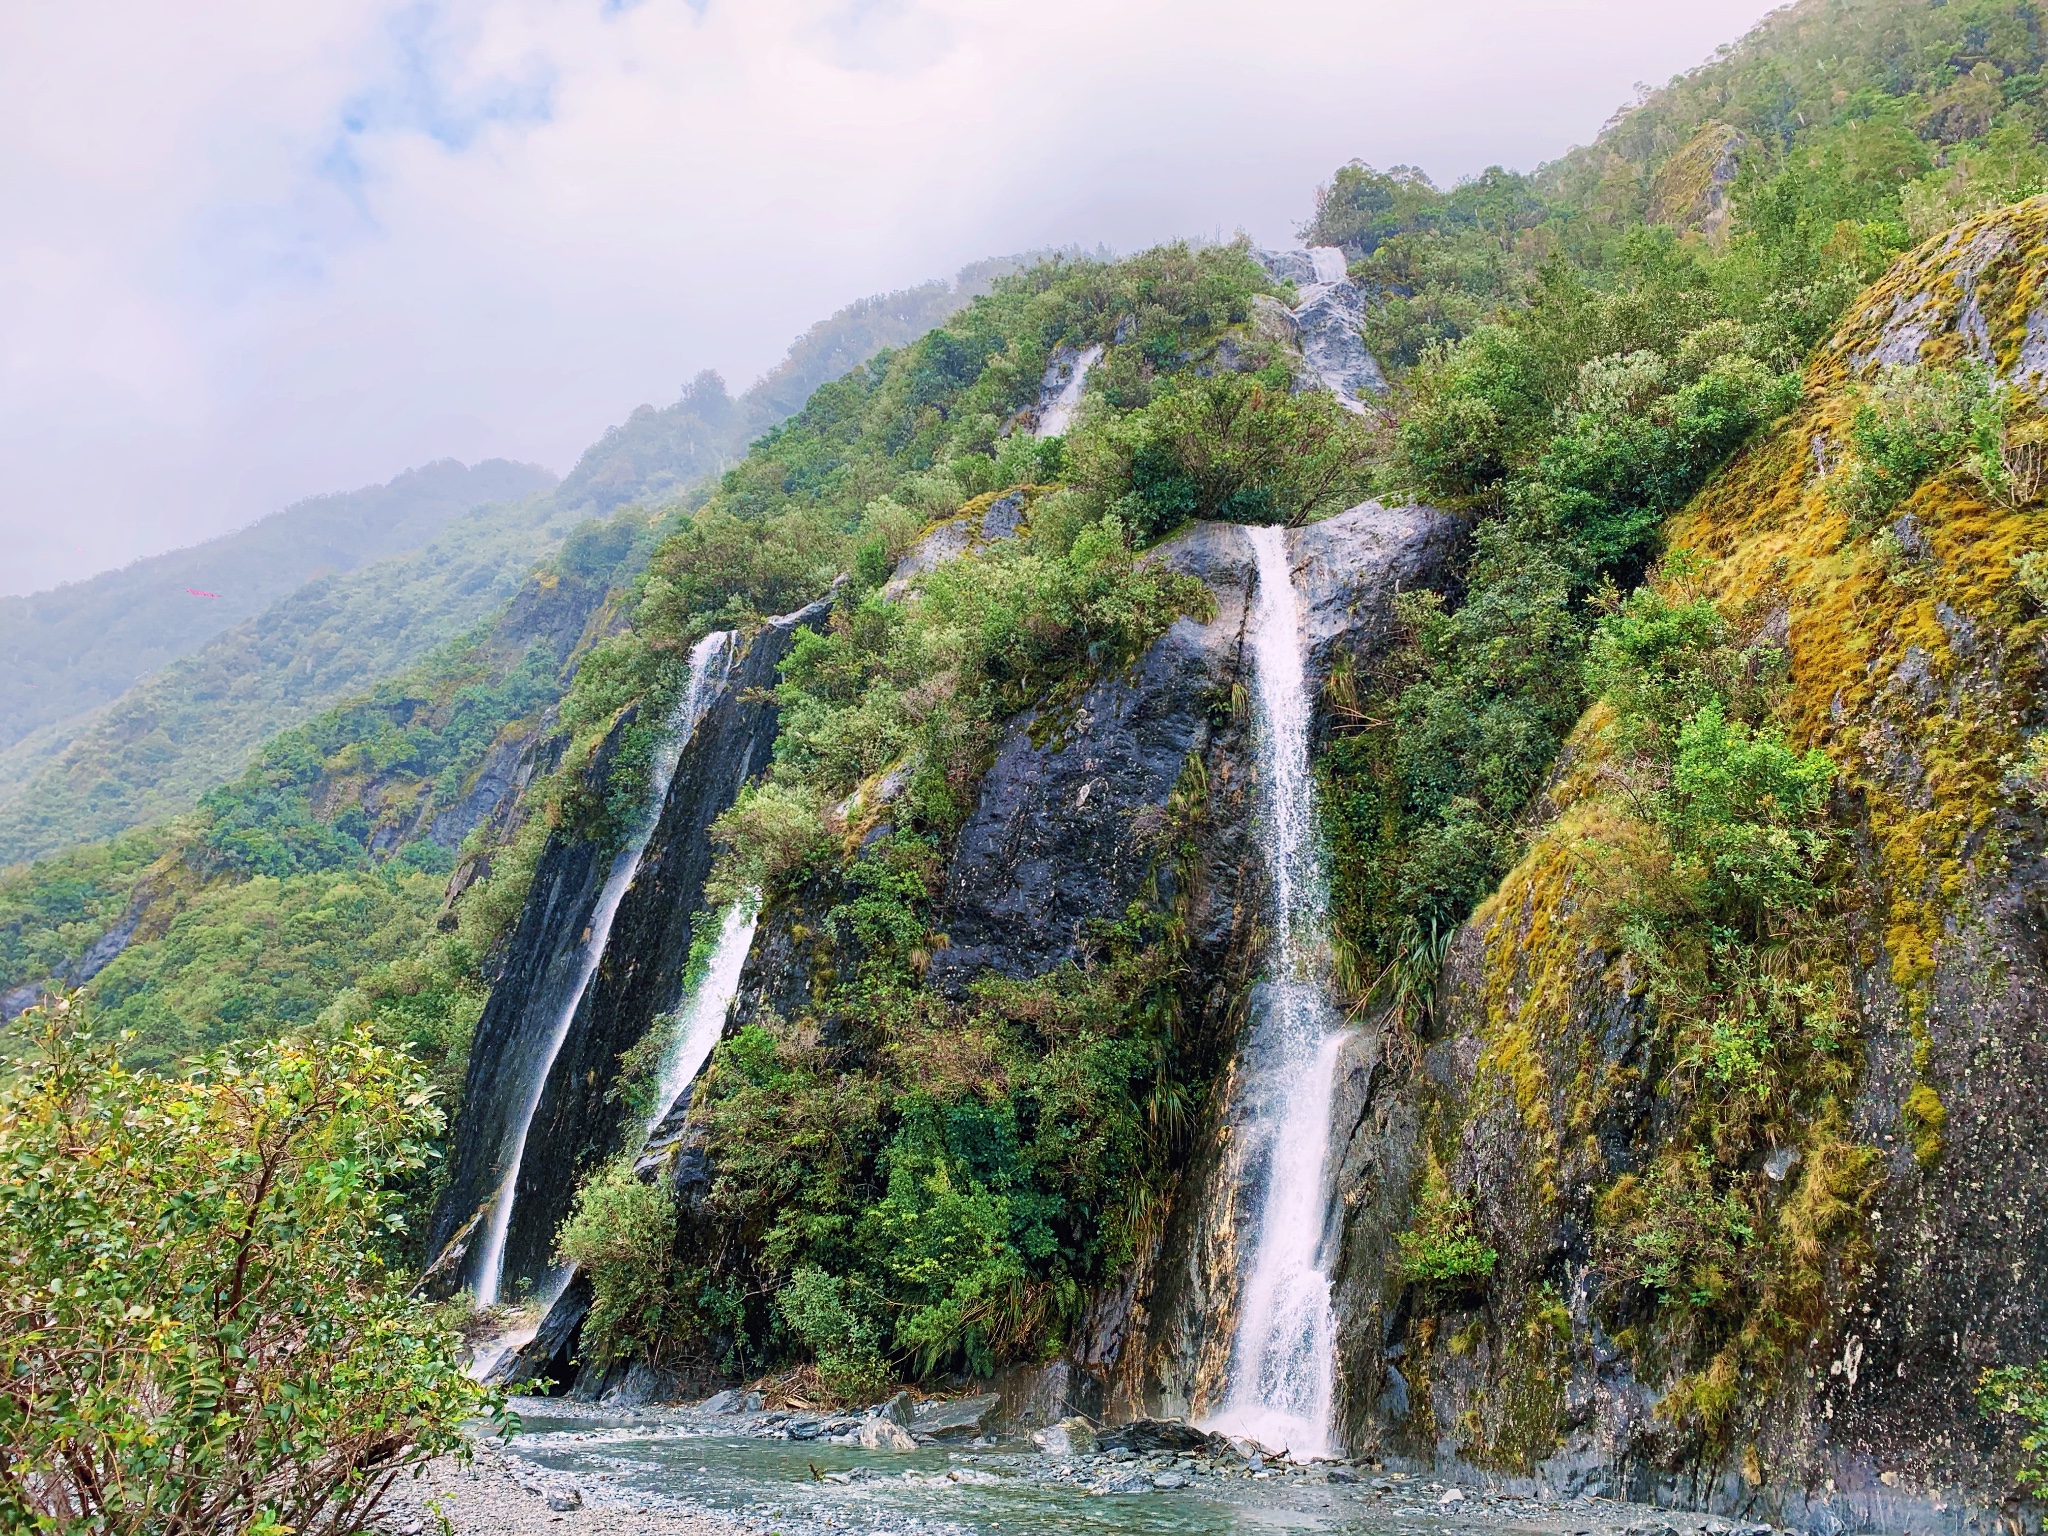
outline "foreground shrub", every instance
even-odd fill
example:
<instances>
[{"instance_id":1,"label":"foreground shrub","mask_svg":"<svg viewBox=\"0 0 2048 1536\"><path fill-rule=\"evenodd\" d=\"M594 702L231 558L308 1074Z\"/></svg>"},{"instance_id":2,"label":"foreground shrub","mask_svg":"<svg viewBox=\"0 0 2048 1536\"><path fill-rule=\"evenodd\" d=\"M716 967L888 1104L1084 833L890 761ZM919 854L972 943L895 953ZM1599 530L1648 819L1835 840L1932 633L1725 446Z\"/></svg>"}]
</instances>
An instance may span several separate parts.
<instances>
[{"instance_id":1,"label":"foreground shrub","mask_svg":"<svg viewBox=\"0 0 2048 1536\"><path fill-rule=\"evenodd\" d=\"M273 1043L239 1056L217 1056L184 1078L126 1072L111 1050L85 1045L61 1004L20 1056L0 1098L0 1526L52 1533L339 1533L361 1529L396 1476L464 1443L458 1427L474 1413L503 1409L459 1370L456 1341L387 1272L376 1251L397 1221L391 1189L421 1167L442 1118L415 1067L362 1035L335 1044Z\"/></svg>"}]
</instances>

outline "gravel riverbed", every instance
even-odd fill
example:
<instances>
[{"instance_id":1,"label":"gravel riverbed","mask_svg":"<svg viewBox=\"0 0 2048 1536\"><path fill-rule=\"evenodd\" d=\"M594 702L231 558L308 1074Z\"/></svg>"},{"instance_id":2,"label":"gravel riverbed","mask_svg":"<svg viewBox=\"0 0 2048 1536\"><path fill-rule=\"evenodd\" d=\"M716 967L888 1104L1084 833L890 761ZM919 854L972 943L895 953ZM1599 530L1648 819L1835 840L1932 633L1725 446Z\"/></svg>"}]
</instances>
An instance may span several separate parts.
<instances>
[{"instance_id":1,"label":"gravel riverbed","mask_svg":"<svg viewBox=\"0 0 2048 1536\"><path fill-rule=\"evenodd\" d=\"M774 1413L706 1414L689 1408L607 1412L545 1400L519 1402L522 1430L508 1443L484 1443L468 1468L446 1460L394 1488L383 1523L394 1536L437 1536L443 1517L456 1536L837 1536L1027 1536L1085 1530L1095 1536L1216 1536L1285 1530L1415 1536L1518 1532L1533 1536L1773 1536L1769 1528L1593 1498L1516 1497L1435 1477L1343 1462L1247 1458L1213 1446L1193 1452L1113 1450L1081 1455L1047 1455L1024 1443L927 1444L894 1453L866 1448L833 1421Z\"/></svg>"}]
</instances>

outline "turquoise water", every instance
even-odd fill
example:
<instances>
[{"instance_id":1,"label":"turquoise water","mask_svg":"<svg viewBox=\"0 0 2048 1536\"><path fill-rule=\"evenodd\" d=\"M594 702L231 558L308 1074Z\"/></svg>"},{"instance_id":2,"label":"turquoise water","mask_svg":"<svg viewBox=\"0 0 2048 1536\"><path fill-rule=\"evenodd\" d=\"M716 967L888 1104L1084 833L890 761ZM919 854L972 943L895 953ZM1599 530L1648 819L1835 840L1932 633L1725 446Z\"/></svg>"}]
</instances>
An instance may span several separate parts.
<instances>
[{"instance_id":1,"label":"turquoise water","mask_svg":"<svg viewBox=\"0 0 2048 1536\"><path fill-rule=\"evenodd\" d=\"M1396 1533L1441 1531L1434 1513L1399 1514L1383 1506L1369 1510L1353 1489L1289 1480L1231 1482L1134 1494L1089 1494L1084 1488L1044 1484L1016 1474L1048 1465L1032 1455L968 1454L935 1449L887 1455L834 1444L687 1433L665 1426L592 1426L589 1420L528 1415L510 1450L535 1466L572 1477L593 1509L611 1505L634 1509L697 1508L735 1516L762 1530L804 1536L837 1531L862 1536L1053 1536L1255 1536L1259 1533ZM823 1480L861 1468L875 1475L848 1484ZM956 1470L993 1483L941 1481Z\"/></svg>"}]
</instances>

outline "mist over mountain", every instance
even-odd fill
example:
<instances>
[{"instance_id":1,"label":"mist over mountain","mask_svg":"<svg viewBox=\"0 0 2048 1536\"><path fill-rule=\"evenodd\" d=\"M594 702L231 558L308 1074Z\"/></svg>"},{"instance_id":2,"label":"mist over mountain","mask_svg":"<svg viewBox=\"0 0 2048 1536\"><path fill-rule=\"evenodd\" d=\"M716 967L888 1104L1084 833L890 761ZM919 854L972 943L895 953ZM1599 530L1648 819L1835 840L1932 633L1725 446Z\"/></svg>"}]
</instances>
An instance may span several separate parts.
<instances>
[{"instance_id":1,"label":"mist over mountain","mask_svg":"<svg viewBox=\"0 0 2048 1536\"><path fill-rule=\"evenodd\" d=\"M945 280L857 301L809 328L770 373L734 400L716 374L700 375L671 407L642 406L589 447L559 485L546 470L494 461L469 471L450 461L407 472L386 486L300 503L237 534L27 598L0 599L0 642L11 646L12 671L0 683L0 764L0 866L187 810L206 789L238 773L265 738L403 670L496 612L580 522L633 505L688 504L759 435L799 408L818 387L882 350L915 338L1033 258L1028 255L982 261Z\"/></svg>"},{"instance_id":2,"label":"mist over mountain","mask_svg":"<svg viewBox=\"0 0 2048 1536\"><path fill-rule=\"evenodd\" d=\"M266 608L280 597L317 578L341 574L428 543L456 518L484 503L514 500L553 485L556 477L542 467L494 460L467 467L446 459L407 471L381 486L307 499L231 534L34 595L0 597L0 752L40 729L109 701L143 676Z\"/></svg>"}]
</instances>

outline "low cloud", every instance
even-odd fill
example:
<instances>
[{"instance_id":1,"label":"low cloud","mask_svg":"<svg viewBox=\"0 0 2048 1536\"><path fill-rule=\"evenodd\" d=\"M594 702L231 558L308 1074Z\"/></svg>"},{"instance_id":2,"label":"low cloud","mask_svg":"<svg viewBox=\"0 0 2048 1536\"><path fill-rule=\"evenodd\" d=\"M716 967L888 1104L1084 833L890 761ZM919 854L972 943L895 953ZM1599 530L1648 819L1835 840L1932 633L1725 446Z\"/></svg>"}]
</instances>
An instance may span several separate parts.
<instances>
[{"instance_id":1,"label":"low cloud","mask_svg":"<svg viewBox=\"0 0 2048 1536\"><path fill-rule=\"evenodd\" d=\"M0 514L0 591L27 591L234 527L299 496L378 480L431 457L504 455L564 468L603 427L709 365L744 385L804 326L854 297L944 274L983 255L1050 245L1136 247L1184 233L1288 239L1322 177L1347 158L1420 164L1445 181L1500 161L1525 169L1590 136L1639 78L1665 79L1757 20L1761 0L1644 6L1635 0L876 0L293 0L205 0L191 6L79 0L15 9L0 58L0 459L10 467Z\"/></svg>"}]
</instances>

